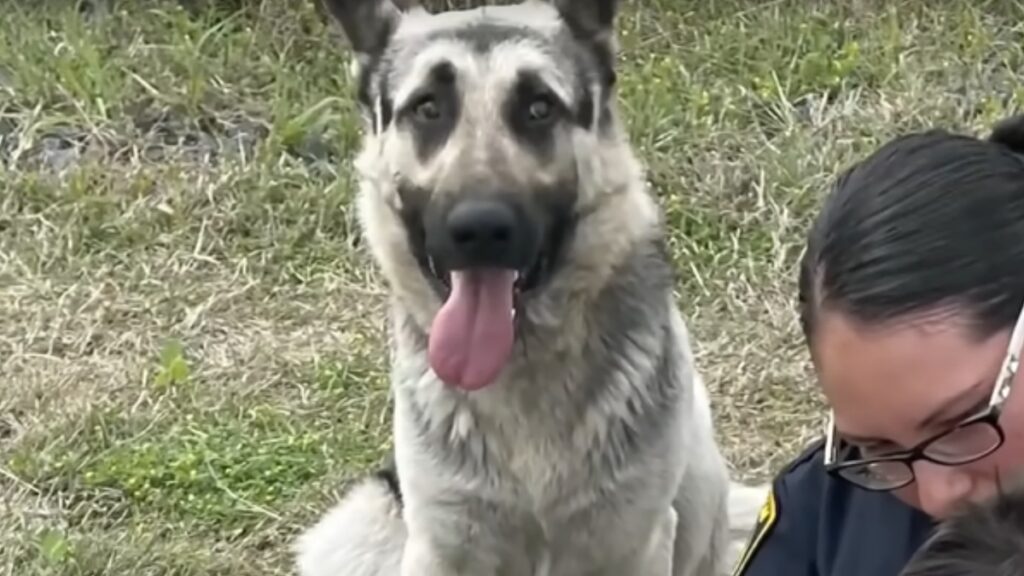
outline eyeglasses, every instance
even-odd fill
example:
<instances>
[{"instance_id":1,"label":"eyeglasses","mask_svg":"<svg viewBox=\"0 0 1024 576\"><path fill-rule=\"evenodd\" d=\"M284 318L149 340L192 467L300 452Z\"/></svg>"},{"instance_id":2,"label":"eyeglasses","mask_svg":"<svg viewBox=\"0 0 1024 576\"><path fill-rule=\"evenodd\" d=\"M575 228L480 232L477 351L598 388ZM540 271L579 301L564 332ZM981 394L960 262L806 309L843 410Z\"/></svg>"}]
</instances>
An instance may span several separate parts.
<instances>
[{"instance_id":1,"label":"eyeglasses","mask_svg":"<svg viewBox=\"0 0 1024 576\"><path fill-rule=\"evenodd\" d=\"M835 425L834 411L830 411L825 446L825 468L830 474L837 475L863 488L874 491L889 491L907 486L915 480L912 463L918 460L926 460L940 465L955 466L971 463L990 455L1000 448L1005 440L1004 432L998 422L1005 402L1009 396L1020 365L1020 359L1024 342L1024 308L1016 321L1002 367L986 408L960 422L953 428L929 438L911 449L875 457L844 460L848 456L857 456L853 447L848 445L841 446Z\"/></svg>"}]
</instances>

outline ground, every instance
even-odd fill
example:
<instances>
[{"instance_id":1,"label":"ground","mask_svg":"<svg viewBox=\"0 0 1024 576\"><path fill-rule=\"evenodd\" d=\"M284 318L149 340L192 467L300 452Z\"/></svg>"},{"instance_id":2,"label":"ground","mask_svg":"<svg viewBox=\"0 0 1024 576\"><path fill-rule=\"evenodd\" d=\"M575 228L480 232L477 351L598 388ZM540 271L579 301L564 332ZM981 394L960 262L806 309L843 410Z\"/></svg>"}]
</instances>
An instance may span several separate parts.
<instances>
[{"instance_id":1,"label":"ground","mask_svg":"<svg viewBox=\"0 0 1024 576\"><path fill-rule=\"evenodd\" d=\"M0 575L223 575L288 574L290 539L329 505L347 481L376 462L390 444L382 284L358 237L348 168L358 136L343 45L310 5L300 0L234 2L243 12L185 12L172 1L141 0L103 3L107 8L77 13L70 1L4 2L0 28ZM805 231L834 174L892 135L933 125L978 134L1024 102L1019 73L1024 65L1024 8L1017 2L917 1L775 2L648 0L641 9L631 2L621 21L621 101L633 137L667 213L678 279L678 300L694 329L700 365L710 387L719 437L739 478L763 479L822 430L824 415L794 315L796 267Z\"/></svg>"}]
</instances>

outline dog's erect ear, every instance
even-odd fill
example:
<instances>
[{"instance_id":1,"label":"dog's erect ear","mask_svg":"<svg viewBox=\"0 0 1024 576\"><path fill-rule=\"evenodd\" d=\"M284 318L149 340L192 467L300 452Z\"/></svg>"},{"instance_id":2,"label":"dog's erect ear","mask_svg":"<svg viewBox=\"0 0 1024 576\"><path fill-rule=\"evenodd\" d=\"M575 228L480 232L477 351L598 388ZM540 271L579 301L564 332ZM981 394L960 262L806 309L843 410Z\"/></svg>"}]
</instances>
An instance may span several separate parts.
<instances>
[{"instance_id":1,"label":"dog's erect ear","mask_svg":"<svg viewBox=\"0 0 1024 576\"><path fill-rule=\"evenodd\" d=\"M615 21L619 5L618 0L551 0L569 27L577 37L587 41L603 43L610 43L613 36Z\"/></svg>"},{"instance_id":2,"label":"dog's erect ear","mask_svg":"<svg viewBox=\"0 0 1024 576\"><path fill-rule=\"evenodd\" d=\"M617 83L617 74L615 70L615 21L619 7L619 0L551 0L569 29L576 38L591 49L602 69L602 83L609 88Z\"/></svg>"},{"instance_id":3,"label":"dog's erect ear","mask_svg":"<svg viewBox=\"0 0 1024 576\"><path fill-rule=\"evenodd\" d=\"M372 59L380 55L385 49L401 17L402 9L408 8L413 2L409 0L320 0L331 15L340 25L351 46L361 61Z\"/></svg>"}]
</instances>

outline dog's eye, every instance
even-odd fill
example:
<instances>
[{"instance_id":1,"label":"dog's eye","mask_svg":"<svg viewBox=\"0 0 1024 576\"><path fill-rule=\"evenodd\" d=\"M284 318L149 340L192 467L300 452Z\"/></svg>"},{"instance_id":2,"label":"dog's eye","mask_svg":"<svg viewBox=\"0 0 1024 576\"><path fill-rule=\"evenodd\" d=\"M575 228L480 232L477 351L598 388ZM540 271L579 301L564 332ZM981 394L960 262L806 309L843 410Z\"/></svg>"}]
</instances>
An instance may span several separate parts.
<instances>
[{"instance_id":1,"label":"dog's eye","mask_svg":"<svg viewBox=\"0 0 1024 576\"><path fill-rule=\"evenodd\" d=\"M548 96L539 96L531 102L528 108L529 119L533 122L543 122L548 120L554 115L554 103Z\"/></svg>"},{"instance_id":2,"label":"dog's eye","mask_svg":"<svg viewBox=\"0 0 1024 576\"><path fill-rule=\"evenodd\" d=\"M418 101L414 106L413 110L417 118L422 121L434 121L440 118L441 114L441 110L436 100L433 96L425 96Z\"/></svg>"}]
</instances>

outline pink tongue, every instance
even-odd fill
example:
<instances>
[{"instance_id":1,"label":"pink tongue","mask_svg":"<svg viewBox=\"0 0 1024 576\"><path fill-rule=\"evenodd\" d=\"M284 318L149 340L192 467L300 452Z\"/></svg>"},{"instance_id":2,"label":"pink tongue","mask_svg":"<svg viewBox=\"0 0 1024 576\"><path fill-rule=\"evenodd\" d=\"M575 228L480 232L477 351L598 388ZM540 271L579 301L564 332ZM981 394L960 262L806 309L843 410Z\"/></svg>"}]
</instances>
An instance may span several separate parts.
<instances>
[{"instance_id":1,"label":"pink tongue","mask_svg":"<svg viewBox=\"0 0 1024 576\"><path fill-rule=\"evenodd\" d=\"M491 384L497 377L511 355L514 340L513 313L513 292L516 272L503 270L452 272L452 291L447 301L437 315L432 325L428 348L428 356L432 368L439 378L447 384L468 390L476 390Z\"/></svg>"}]
</instances>

